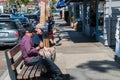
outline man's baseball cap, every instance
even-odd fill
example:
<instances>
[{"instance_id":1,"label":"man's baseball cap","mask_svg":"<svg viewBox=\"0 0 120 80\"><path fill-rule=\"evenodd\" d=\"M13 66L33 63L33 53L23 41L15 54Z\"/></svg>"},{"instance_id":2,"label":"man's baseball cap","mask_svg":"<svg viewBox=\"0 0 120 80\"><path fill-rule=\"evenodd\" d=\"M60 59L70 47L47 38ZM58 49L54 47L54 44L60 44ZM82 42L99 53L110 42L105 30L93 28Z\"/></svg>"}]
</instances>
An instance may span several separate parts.
<instances>
[{"instance_id":1,"label":"man's baseball cap","mask_svg":"<svg viewBox=\"0 0 120 80\"><path fill-rule=\"evenodd\" d=\"M45 30L45 28L40 28L43 33Z\"/></svg>"},{"instance_id":2,"label":"man's baseball cap","mask_svg":"<svg viewBox=\"0 0 120 80\"><path fill-rule=\"evenodd\" d=\"M30 33L34 32L35 34L36 30L32 27L26 27L25 31Z\"/></svg>"},{"instance_id":3,"label":"man's baseball cap","mask_svg":"<svg viewBox=\"0 0 120 80\"><path fill-rule=\"evenodd\" d=\"M42 30L43 31L45 31L46 30L45 25L41 24L42 23L38 23L35 28L38 28Z\"/></svg>"}]
</instances>

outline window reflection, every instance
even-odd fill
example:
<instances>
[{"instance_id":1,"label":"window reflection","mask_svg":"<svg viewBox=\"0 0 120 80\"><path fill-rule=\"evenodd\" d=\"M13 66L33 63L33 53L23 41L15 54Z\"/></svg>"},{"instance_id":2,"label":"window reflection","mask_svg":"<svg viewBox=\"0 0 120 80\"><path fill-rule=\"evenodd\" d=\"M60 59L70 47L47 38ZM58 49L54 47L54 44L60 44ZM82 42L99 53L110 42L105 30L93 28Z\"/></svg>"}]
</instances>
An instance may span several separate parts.
<instances>
[{"instance_id":1,"label":"window reflection","mask_svg":"<svg viewBox=\"0 0 120 80\"><path fill-rule=\"evenodd\" d=\"M103 35L103 31L104 23L104 1L100 1L99 3L98 12L98 30L100 35Z\"/></svg>"}]
</instances>

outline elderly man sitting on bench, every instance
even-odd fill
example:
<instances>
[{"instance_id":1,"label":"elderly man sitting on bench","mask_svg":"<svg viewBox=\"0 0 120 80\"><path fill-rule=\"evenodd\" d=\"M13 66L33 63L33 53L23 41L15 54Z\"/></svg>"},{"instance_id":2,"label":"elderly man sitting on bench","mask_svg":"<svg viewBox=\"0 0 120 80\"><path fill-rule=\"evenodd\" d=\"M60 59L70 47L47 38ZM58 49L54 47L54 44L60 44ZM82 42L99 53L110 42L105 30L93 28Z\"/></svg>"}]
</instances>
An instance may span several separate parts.
<instances>
[{"instance_id":1,"label":"elderly man sitting on bench","mask_svg":"<svg viewBox=\"0 0 120 80\"><path fill-rule=\"evenodd\" d=\"M40 48L41 50L40 46L36 46L35 48L32 42L32 38L35 32L36 32L34 28L30 27L27 27L25 31L25 34L22 38L20 42L20 50L21 48L23 58L26 65L42 64L44 64L47 69L50 73L55 75L54 80L63 80L62 73L60 69L58 67L51 59L47 58L43 59L43 58L39 52Z\"/></svg>"}]
</instances>

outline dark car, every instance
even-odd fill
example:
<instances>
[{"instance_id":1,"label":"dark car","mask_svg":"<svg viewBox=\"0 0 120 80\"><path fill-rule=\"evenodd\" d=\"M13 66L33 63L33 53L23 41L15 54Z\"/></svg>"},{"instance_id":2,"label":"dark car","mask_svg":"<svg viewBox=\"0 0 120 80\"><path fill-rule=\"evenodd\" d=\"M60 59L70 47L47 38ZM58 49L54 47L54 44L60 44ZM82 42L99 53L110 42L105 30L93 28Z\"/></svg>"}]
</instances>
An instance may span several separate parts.
<instances>
[{"instance_id":1,"label":"dark car","mask_svg":"<svg viewBox=\"0 0 120 80\"><path fill-rule=\"evenodd\" d=\"M35 14L24 14L24 17L26 17L31 21L29 22L34 22L34 20L37 24L39 21L39 17Z\"/></svg>"},{"instance_id":2,"label":"dark car","mask_svg":"<svg viewBox=\"0 0 120 80\"><path fill-rule=\"evenodd\" d=\"M12 14L0 14L0 17L3 18L13 18L16 17Z\"/></svg>"},{"instance_id":3,"label":"dark car","mask_svg":"<svg viewBox=\"0 0 120 80\"><path fill-rule=\"evenodd\" d=\"M28 18L25 17L21 15L14 15L16 16L11 19L19 19L21 22L24 28L25 27L26 27L30 25Z\"/></svg>"},{"instance_id":4,"label":"dark car","mask_svg":"<svg viewBox=\"0 0 120 80\"><path fill-rule=\"evenodd\" d=\"M11 45L9 46L16 45L17 44L23 35L25 30L19 20L15 20L11 19L0 18L0 46L7 45Z\"/></svg>"},{"instance_id":5,"label":"dark car","mask_svg":"<svg viewBox=\"0 0 120 80\"><path fill-rule=\"evenodd\" d=\"M30 25L28 18L24 17L24 15L23 14L19 14L15 13L17 14L1 14L0 16L1 18L5 18L18 19L20 20L24 28L25 27L29 26L29 23Z\"/></svg>"},{"instance_id":6,"label":"dark car","mask_svg":"<svg viewBox=\"0 0 120 80\"><path fill-rule=\"evenodd\" d=\"M40 10L35 11L33 14L35 14L39 17L37 18L40 18Z\"/></svg>"}]
</instances>

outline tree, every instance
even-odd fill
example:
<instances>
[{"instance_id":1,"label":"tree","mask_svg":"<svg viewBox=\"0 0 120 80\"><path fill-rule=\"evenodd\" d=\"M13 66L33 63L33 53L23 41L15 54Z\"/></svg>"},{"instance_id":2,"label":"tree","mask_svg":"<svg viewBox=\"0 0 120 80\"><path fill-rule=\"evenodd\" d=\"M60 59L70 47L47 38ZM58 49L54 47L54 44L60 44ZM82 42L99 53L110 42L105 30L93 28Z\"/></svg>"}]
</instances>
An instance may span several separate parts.
<instances>
[{"instance_id":1,"label":"tree","mask_svg":"<svg viewBox=\"0 0 120 80\"><path fill-rule=\"evenodd\" d=\"M29 2L29 0L6 0L7 6L11 6L16 4L17 6L21 7L21 4L27 5Z\"/></svg>"},{"instance_id":2,"label":"tree","mask_svg":"<svg viewBox=\"0 0 120 80\"><path fill-rule=\"evenodd\" d=\"M22 4L27 5L29 2L29 0L21 0Z\"/></svg>"},{"instance_id":3,"label":"tree","mask_svg":"<svg viewBox=\"0 0 120 80\"><path fill-rule=\"evenodd\" d=\"M52 14L55 10L55 4L57 3L56 0L52 0L51 9Z\"/></svg>"}]
</instances>

